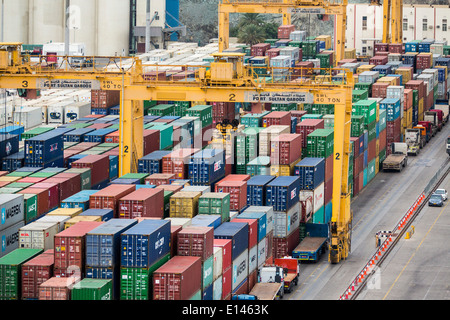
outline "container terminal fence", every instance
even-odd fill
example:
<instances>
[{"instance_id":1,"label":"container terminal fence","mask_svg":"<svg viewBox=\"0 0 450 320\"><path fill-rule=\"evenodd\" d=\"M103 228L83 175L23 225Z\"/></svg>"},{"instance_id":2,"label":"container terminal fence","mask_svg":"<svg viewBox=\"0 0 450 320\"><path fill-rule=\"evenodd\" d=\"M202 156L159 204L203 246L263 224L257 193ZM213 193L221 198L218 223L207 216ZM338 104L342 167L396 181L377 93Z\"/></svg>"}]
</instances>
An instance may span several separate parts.
<instances>
[{"instance_id":1,"label":"container terminal fence","mask_svg":"<svg viewBox=\"0 0 450 320\"><path fill-rule=\"evenodd\" d=\"M446 159L448 160L438 169L436 174L432 177L427 185L414 203L408 210L391 231L389 235L381 242L376 251L370 258L366 265L362 269L340 297L339 300L355 300L360 293L362 293L364 288L375 287L378 280L379 273L379 268L396 244L406 232L427 202L429 198L447 176L450 171L450 159Z\"/></svg>"}]
</instances>

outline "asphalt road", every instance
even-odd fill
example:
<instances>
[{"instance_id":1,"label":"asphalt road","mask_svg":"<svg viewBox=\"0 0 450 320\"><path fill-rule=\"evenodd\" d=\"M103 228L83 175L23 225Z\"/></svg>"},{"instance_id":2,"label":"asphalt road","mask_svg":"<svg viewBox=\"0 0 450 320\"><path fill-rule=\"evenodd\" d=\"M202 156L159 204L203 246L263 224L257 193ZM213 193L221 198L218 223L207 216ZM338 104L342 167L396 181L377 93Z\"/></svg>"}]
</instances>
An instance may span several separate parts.
<instances>
[{"instance_id":1,"label":"asphalt road","mask_svg":"<svg viewBox=\"0 0 450 320\"><path fill-rule=\"evenodd\" d=\"M407 166L401 173L393 172L379 172L376 176L357 197L353 199L351 206L353 213L352 244L351 251L347 259L337 264L330 264L326 252L317 263L301 263L299 283L295 291L285 296L285 299L294 300L336 300L340 297L366 264L375 252L375 233L382 230L389 230L393 228L414 202L440 167L447 161L447 156L445 149L445 141L450 132L450 125L446 125L421 151L419 155L409 157ZM384 278L388 279L387 274L392 273L391 278L398 274L398 270L389 269L389 262L381 267L386 268L382 273ZM374 292L360 297L370 299L380 299L384 297L380 290L378 294ZM442 272L450 270L450 267L438 267ZM416 229L415 239L419 239L420 231ZM390 283L387 280L382 282L382 288ZM389 297L394 299L395 295L391 289ZM401 299L413 299L406 294ZM403 251L396 247L393 252L399 251L400 255ZM447 274L444 280L449 280L449 275Z\"/></svg>"}]
</instances>

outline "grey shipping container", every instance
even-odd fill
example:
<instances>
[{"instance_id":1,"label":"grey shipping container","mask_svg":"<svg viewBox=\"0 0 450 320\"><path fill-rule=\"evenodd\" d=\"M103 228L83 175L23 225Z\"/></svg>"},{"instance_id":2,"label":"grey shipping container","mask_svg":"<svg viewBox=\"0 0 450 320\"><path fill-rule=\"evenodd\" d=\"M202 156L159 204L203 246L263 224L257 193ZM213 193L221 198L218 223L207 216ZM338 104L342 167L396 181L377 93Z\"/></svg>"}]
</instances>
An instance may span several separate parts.
<instances>
[{"instance_id":1,"label":"grey shipping container","mask_svg":"<svg viewBox=\"0 0 450 320\"><path fill-rule=\"evenodd\" d=\"M0 194L0 215L1 213L0 230L5 229L21 221L24 221L25 216L24 215L24 198L23 194Z\"/></svg>"},{"instance_id":2,"label":"grey shipping container","mask_svg":"<svg viewBox=\"0 0 450 320\"><path fill-rule=\"evenodd\" d=\"M24 221L21 221L5 229L1 230L0 231L0 236L1 246L0 257L2 257L7 254L14 250L19 248L19 229L25 225Z\"/></svg>"}]
</instances>

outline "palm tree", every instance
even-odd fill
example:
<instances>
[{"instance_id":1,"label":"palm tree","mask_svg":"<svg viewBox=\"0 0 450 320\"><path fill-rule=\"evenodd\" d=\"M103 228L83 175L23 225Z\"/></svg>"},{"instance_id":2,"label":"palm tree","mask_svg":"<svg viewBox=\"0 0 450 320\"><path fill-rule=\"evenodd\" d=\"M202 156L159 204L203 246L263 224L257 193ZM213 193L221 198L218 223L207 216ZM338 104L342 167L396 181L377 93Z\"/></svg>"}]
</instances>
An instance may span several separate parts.
<instances>
[{"instance_id":1,"label":"palm tree","mask_svg":"<svg viewBox=\"0 0 450 320\"><path fill-rule=\"evenodd\" d=\"M261 15L262 14L254 13L244 13L240 18L238 24L238 28L242 28L243 27L251 24L259 26L261 26L264 24L264 20Z\"/></svg>"},{"instance_id":2,"label":"palm tree","mask_svg":"<svg viewBox=\"0 0 450 320\"><path fill-rule=\"evenodd\" d=\"M261 27L253 24L249 24L241 28L238 33L238 41L246 44L251 46L256 44L259 43L264 42L266 35L264 29Z\"/></svg>"}]
</instances>

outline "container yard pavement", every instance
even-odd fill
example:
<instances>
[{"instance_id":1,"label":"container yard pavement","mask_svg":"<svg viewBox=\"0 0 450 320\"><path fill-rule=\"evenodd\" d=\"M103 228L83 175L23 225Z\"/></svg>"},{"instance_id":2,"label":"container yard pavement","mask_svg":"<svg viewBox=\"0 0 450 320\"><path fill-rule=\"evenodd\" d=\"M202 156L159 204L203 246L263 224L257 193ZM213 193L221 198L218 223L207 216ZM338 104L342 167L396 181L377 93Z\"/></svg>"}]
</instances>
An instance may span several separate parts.
<instances>
[{"instance_id":1,"label":"container yard pavement","mask_svg":"<svg viewBox=\"0 0 450 320\"><path fill-rule=\"evenodd\" d=\"M352 245L349 257L337 265L330 264L327 260L328 251L317 264L301 263L299 283L295 291L284 298L292 300L335 300L339 298L366 264L376 249L375 244L375 236L376 232L393 228L414 202L443 163L447 161L448 156L445 151L445 141L450 132L450 126L446 125L421 151L418 157L410 156L408 160L408 165L401 173L393 172L380 172L353 201L351 206L353 213ZM417 284L414 289L420 289L421 281L445 283L445 265L439 262L448 259L448 253L442 251L445 242L442 238L445 221L436 223L433 229L438 231L420 249L427 257L430 272L419 277L412 269L415 265L417 271L424 272L422 265L425 261L419 263L414 259L415 263L411 262L407 269L409 277L415 275L414 282L411 278L399 280L388 295L386 299L413 299L410 288L406 290L407 283ZM415 250L438 214L434 214L431 222L422 227L416 226L416 232L411 239L400 242L399 248L394 248L392 255L396 254L404 259L404 263L387 260L381 269L382 279L381 286L385 293L369 292L366 299L382 299L385 295L411 256L411 252L405 253L402 249L413 245ZM440 208L431 208L426 207L423 212L428 212L432 209L436 212ZM403 290L396 288L403 283ZM445 187L449 187L447 177ZM450 210L446 208L443 215ZM411 225L417 225L416 220ZM438 278L442 272L442 279ZM424 215L420 213L419 219ZM424 291L421 297L425 297ZM440 298L446 298L443 294ZM403 296L399 297L401 291Z\"/></svg>"}]
</instances>

